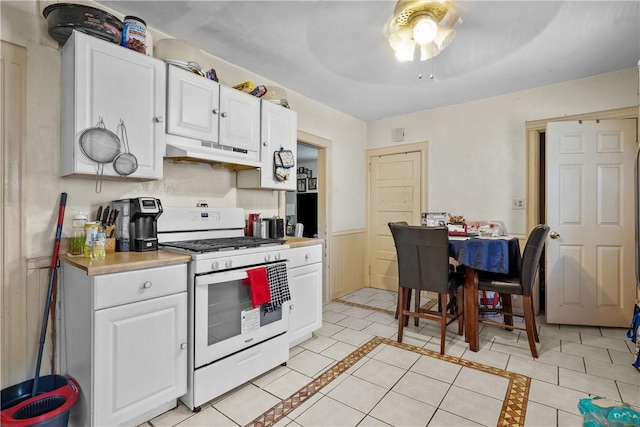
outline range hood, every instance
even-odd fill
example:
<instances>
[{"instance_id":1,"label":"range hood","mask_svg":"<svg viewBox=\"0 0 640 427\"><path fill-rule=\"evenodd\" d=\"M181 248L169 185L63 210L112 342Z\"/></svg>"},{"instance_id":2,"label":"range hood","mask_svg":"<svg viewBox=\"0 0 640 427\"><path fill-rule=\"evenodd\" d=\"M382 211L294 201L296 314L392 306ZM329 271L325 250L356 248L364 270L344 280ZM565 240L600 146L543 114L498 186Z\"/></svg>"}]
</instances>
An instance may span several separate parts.
<instances>
[{"instance_id":1,"label":"range hood","mask_svg":"<svg viewBox=\"0 0 640 427\"><path fill-rule=\"evenodd\" d=\"M261 163L259 160L259 152L246 150L203 141L200 141L178 137L171 135L167 135L165 158L180 160L186 160L207 163L224 163L241 165L253 167L261 167Z\"/></svg>"}]
</instances>

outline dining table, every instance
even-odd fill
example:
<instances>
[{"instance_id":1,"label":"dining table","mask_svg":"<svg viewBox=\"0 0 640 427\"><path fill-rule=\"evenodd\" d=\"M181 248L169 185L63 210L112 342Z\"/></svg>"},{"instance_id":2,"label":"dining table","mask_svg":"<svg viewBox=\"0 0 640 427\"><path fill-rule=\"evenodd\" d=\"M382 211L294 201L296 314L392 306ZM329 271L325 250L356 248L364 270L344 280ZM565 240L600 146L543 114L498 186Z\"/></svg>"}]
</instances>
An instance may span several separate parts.
<instances>
[{"instance_id":1,"label":"dining table","mask_svg":"<svg viewBox=\"0 0 640 427\"><path fill-rule=\"evenodd\" d=\"M480 274L487 274L520 277L521 255L519 241L517 237L507 235L494 237L476 236L449 236L449 255L465 267L464 308L465 337L472 351L476 352L480 349L479 338L479 305L478 278Z\"/></svg>"}]
</instances>

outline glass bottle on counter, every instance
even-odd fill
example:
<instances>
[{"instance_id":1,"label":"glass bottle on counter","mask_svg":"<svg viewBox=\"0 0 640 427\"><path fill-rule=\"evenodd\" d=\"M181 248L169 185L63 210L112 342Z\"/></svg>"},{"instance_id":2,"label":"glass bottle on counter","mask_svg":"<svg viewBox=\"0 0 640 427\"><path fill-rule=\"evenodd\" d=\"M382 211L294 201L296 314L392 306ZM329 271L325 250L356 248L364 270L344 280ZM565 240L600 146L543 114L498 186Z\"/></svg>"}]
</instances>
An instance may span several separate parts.
<instances>
[{"instance_id":1,"label":"glass bottle on counter","mask_svg":"<svg viewBox=\"0 0 640 427\"><path fill-rule=\"evenodd\" d=\"M86 215L80 212L79 212L73 217L72 224L72 228L73 226L70 242L70 251L71 255L83 255L84 249L86 238L85 229L85 225L88 219Z\"/></svg>"}]
</instances>

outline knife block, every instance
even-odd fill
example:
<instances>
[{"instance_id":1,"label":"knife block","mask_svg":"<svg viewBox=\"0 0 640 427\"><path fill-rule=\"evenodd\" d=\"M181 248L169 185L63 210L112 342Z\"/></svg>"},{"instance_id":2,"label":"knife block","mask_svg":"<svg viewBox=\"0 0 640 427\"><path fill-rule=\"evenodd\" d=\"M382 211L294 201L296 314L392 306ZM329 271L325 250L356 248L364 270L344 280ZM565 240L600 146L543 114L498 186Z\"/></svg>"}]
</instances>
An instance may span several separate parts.
<instances>
[{"instance_id":1,"label":"knife block","mask_svg":"<svg viewBox=\"0 0 640 427\"><path fill-rule=\"evenodd\" d=\"M107 254L111 253L115 253L116 249L116 241L115 237L108 237L106 238L105 247L105 251ZM115 225L109 225L111 226L106 226L106 236L111 236L111 235L115 236Z\"/></svg>"}]
</instances>

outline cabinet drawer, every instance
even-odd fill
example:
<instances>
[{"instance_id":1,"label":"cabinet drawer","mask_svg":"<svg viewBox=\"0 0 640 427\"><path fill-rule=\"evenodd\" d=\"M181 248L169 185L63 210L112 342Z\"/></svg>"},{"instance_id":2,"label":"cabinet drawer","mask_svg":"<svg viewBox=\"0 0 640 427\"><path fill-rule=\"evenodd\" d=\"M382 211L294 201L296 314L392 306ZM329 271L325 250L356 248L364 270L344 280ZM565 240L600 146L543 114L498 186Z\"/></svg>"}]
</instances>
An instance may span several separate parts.
<instances>
[{"instance_id":1,"label":"cabinet drawer","mask_svg":"<svg viewBox=\"0 0 640 427\"><path fill-rule=\"evenodd\" d=\"M179 264L170 266L111 274L97 276L94 280L94 309L98 309L145 300L184 291L187 287L187 264Z\"/></svg>"},{"instance_id":2,"label":"cabinet drawer","mask_svg":"<svg viewBox=\"0 0 640 427\"><path fill-rule=\"evenodd\" d=\"M322 262L322 247L321 243L316 245L313 245L290 249L288 254L288 258L290 262L290 268L294 268L309 264L318 263Z\"/></svg>"}]
</instances>

